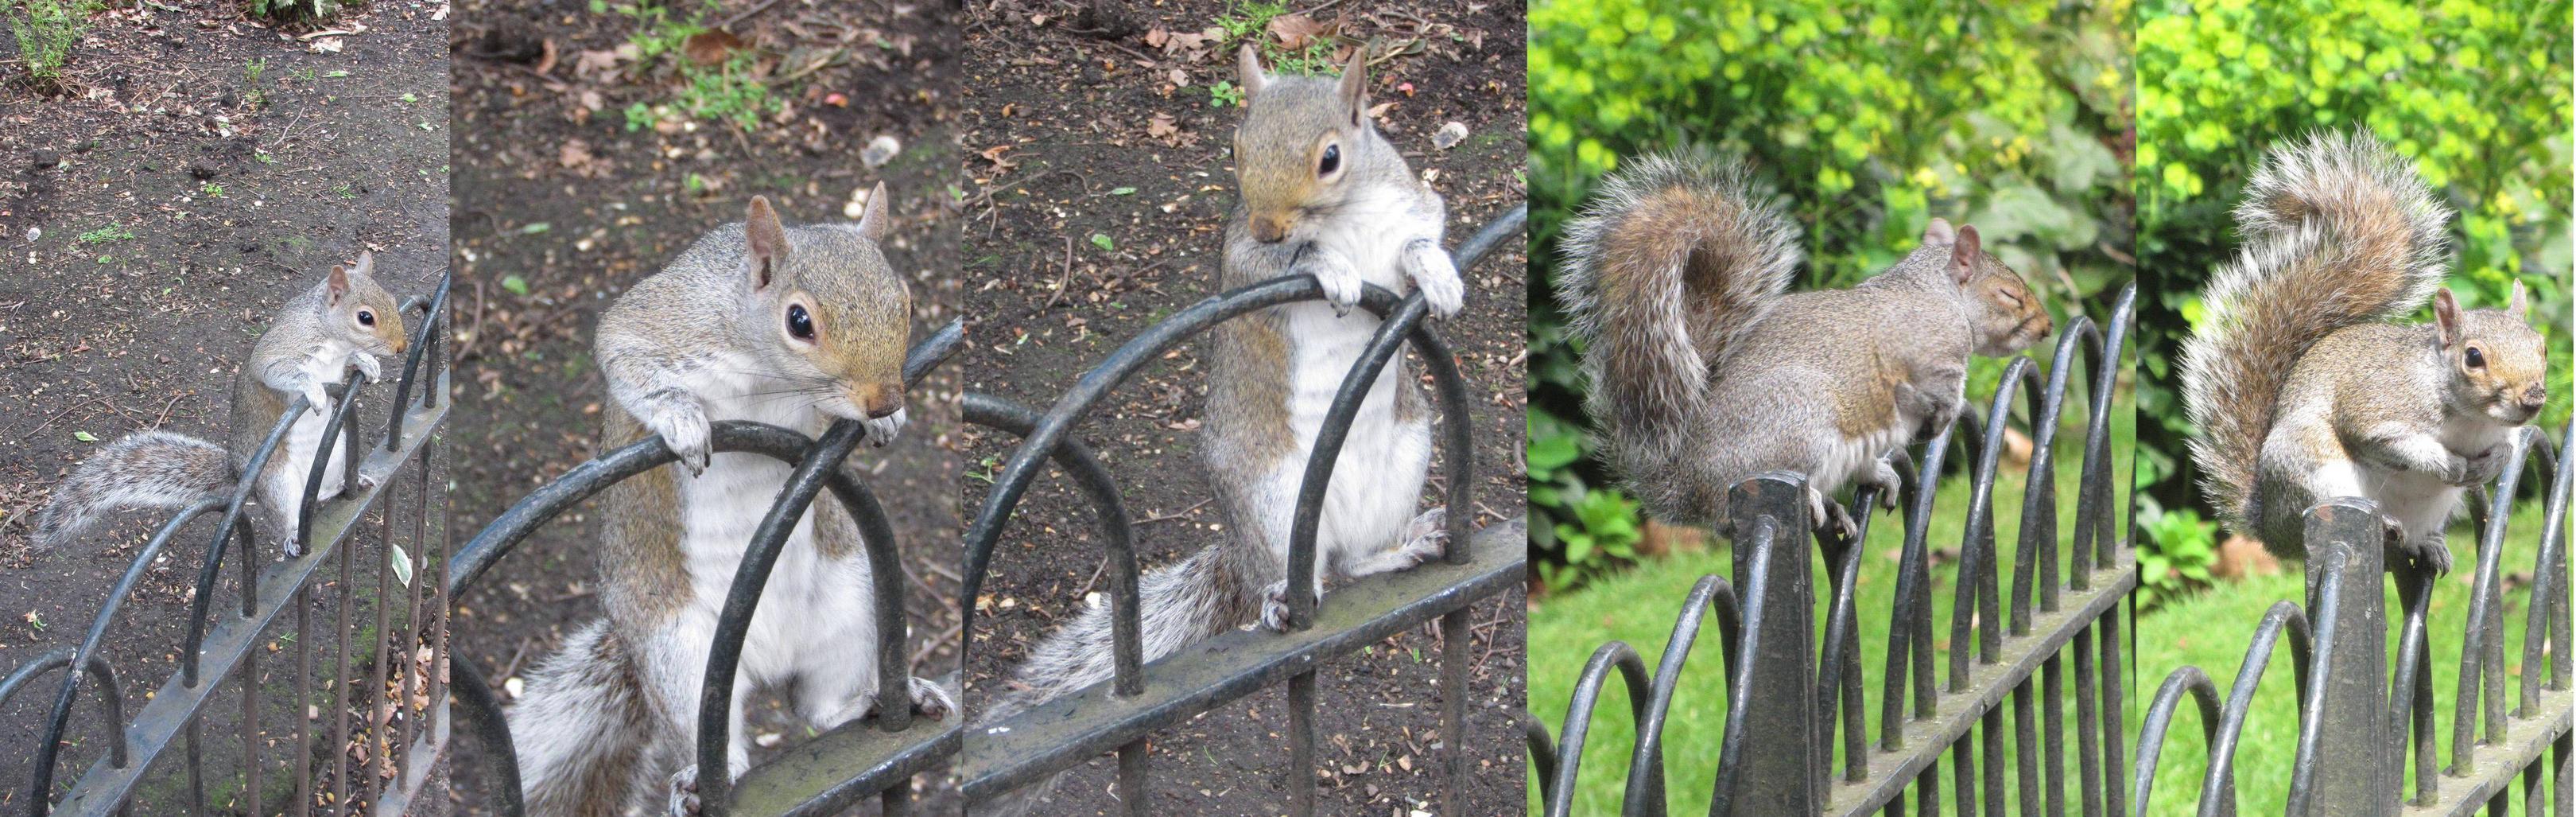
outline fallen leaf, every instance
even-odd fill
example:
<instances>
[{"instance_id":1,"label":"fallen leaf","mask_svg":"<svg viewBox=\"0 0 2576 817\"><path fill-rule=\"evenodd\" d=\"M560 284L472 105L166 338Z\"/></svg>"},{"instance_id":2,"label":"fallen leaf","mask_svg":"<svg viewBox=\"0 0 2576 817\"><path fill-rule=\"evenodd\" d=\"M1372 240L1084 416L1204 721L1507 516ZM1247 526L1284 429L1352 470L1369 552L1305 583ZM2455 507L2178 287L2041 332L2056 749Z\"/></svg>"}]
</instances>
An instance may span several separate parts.
<instances>
[{"instance_id":1,"label":"fallen leaf","mask_svg":"<svg viewBox=\"0 0 2576 817\"><path fill-rule=\"evenodd\" d=\"M1151 137L1169 142L1180 132L1174 119L1168 113L1156 112L1148 123L1147 134Z\"/></svg>"},{"instance_id":2,"label":"fallen leaf","mask_svg":"<svg viewBox=\"0 0 2576 817\"><path fill-rule=\"evenodd\" d=\"M1279 40L1281 47L1292 50L1303 49L1310 43L1328 36L1333 26L1318 22L1303 14L1285 14L1272 18L1266 29Z\"/></svg>"},{"instance_id":3,"label":"fallen leaf","mask_svg":"<svg viewBox=\"0 0 2576 817\"><path fill-rule=\"evenodd\" d=\"M559 149L559 161L562 166L568 168L577 168L593 160L589 147L582 139L572 139L565 142Z\"/></svg>"},{"instance_id":4,"label":"fallen leaf","mask_svg":"<svg viewBox=\"0 0 2576 817\"><path fill-rule=\"evenodd\" d=\"M1436 150L1448 150L1463 141L1469 135L1469 129L1463 122L1452 121L1445 124L1433 134L1432 143Z\"/></svg>"},{"instance_id":5,"label":"fallen leaf","mask_svg":"<svg viewBox=\"0 0 2576 817\"><path fill-rule=\"evenodd\" d=\"M701 65L716 65L725 62L733 51L747 47L747 43L728 32L718 29L699 32L688 37L684 44L684 51L689 59Z\"/></svg>"}]
</instances>

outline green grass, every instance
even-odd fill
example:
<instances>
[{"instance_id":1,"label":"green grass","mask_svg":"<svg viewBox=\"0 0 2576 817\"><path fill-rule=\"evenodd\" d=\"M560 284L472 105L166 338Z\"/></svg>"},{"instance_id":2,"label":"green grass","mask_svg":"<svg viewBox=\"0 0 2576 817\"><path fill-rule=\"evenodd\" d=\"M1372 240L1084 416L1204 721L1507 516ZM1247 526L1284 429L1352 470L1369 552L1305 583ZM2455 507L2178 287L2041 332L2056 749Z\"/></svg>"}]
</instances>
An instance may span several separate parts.
<instances>
[{"instance_id":1,"label":"green grass","mask_svg":"<svg viewBox=\"0 0 2576 817\"><path fill-rule=\"evenodd\" d=\"M2299 563L2286 563L2282 574L2226 584L2144 616L2139 623L2138 683L2133 696L2134 725L2167 675L2183 665L2196 665L2209 674L2223 696L2235 680L2255 623L2276 600L2301 601L2305 584ZM2255 695L2236 753L2238 804L2242 814L2282 813L2292 773L2298 730L2295 681L2287 638L2278 644ZM2456 560L2453 573L2437 581L2427 616L2427 641L2431 654L2436 744L2441 765L2449 762L2462 641L2472 588L2476 539L2463 515L2447 535ZM2154 814L2188 814L2194 810L2208 761L2197 708L2185 702L2169 728L2150 803ZM2518 503L2505 541L2499 573L2529 578L2536 555L2543 511L2537 500ZM2509 589L2504 598L2506 695L2508 711L2518 701L2522 682L2522 647L2530 593L2527 581ZM2393 580L2383 585L2389 609L2388 655L2393 669L2403 624ZM2541 490L2531 475L2525 475L2525 492Z\"/></svg>"},{"instance_id":2,"label":"green grass","mask_svg":"<svg viewBox=\"0 0 2576 817\"><path fill-rule=\"evenodd\" d=\"M1690 587L1704 574L1733 578L1729 554L1722 541L1708 552L1671 555L1598 580L1580 590L1534 601L1529 617L1530 707L1552 736L1561 734L1569 697L1586 658L1607 640L1621 640L1638 650L1652 671ZM1713 620L1703 630L1673 698L1664 736L1667 797L1673 814L1705 813L1715 778L1727 709L1720 642ZM1888 629L1903 535L1893 516L1871 522L1856 588L1868 734L1876 735ZM1596 706L1577 787L1574 814L1609 814L1618 812L1634 736L1624 685L1613 679ZM2071 402L2058 441L2057 491L2062 537L2071 537L2081 446L2081 410ZM1939 486L1929 545L1956 549L1965 525L1971 484L1956 474ZM1994 489L1998 551L2009 559L2018 532L2025 481L2017 469L2003 468ZM1937 672L1947 673L1948 617L1956 591L1956 563L1936 560L1932 570ZM2115 507L2126 507L2133 415L2124 393L2111 428ZM1830 593L1822 563L1815 563L1818 636L1821 640ZM1532 814L1544 807L1535 776L1526 787ZM2009 593L2010 570L2000 576ZM1954 447L1951 462L1963 461Z\"/></svg>"}]
</instances>

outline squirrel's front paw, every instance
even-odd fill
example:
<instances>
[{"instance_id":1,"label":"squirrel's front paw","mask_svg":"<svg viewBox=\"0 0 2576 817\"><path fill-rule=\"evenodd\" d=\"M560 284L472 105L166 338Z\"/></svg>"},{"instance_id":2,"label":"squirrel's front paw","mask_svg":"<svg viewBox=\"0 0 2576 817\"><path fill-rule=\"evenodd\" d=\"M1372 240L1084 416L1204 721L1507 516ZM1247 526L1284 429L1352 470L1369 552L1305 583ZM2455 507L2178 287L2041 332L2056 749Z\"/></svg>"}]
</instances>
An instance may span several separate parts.
<instances>
[{"instance_id":1,"label":"squirrel's front paw","mask_svg":"<svg viewBox=\"0 0 2576 817\"><path fill-rule=\"evenodd\" d=\"M1405 255L1405 268L1408 276L1423 294L1426 302L1435 316L1445 319L1457 315L1463 304L1463 283L1449 255L1429 241L1420 241L1410 246Z\"/></svg>"},{"instance_id":2,"label":"squirrel's front paw","mask_svg":"<svg viewBox=\"0 0 2576 817\"><path fill-rule=\"evenodd\" d=\"M1345 271L1318 273L1317 280L1322 286L1327 300L1334 308L1337 316L1347 315L1360 300L1364 288L1362 279L1355 272Z\"/></svg>"},{"instance_id":3,"label":"squirrel's front paw","mask_svg":"<svg viewBox=\"0 0 2576 817\"><path fill-rule=\"evenodd\" d=\"M669 793L668 814L672 817L694 817L701 813L701 801L698 795L697 774L698 766L690 765L673 774L669 781Z\"/></svg>"},{"instance_id":4,"label":"squirrel's front paw","mask_svg":"<svg viewBox=\"0 0 2576 817\"><path fill-rule=\"evenodd\" d=\"M907 423L907 412L899 408L896 412L886 417L862 421L865 431L864 440L873 447L882 447L895 440Z\"/></svg>"},{"instance_id":5,"label":"squirrel's front paw","mask_svg":"<svg viewBox=\"0 0 2576 817\"><path fill-rule=\"evenodd\" d=\"M2503 473L2514 447L2509 443L2497 443L2479 454L2463 458L2463 482L2457 483L2460 487L2480 485L2494 480Z\"/></svg>"},{"instance_id":6,"label":"squirrel's front paw","mask_svg":"<svg viewBox=\"0 0 2576 817\"><path fill-rule=\"evenodd\" d=\"M312 411L316 416L327 417L329 412L334 408L332 399L319 383L308 383L302 393L308 404L308 410Z\"/></svg>"},{"instance_id":7,"label":"squirrel's front paw","mask_svg":"<svg viewBox=\"0 0 2576 817\"><path fill-rule=\"evenodd\" d=\"M350 362L359 372L362 377L369 383L382 381L382 366L380 361L373 355L358 351L350 356Z\"/></svg>"},{"instance_id":8,"label":"squirrel's front paw","mask_svg":"<svg viewBox=\"0 0 2576 817\"><path fill-rule=\"evenodd\" d=\"M648 428L660 436L667 447L678 456L678 462L693 475L702 474L709 464L711 456L711 427L702 410L692 403L671 402L653 416L643 419Z\"/></svg>"}]
</instances>

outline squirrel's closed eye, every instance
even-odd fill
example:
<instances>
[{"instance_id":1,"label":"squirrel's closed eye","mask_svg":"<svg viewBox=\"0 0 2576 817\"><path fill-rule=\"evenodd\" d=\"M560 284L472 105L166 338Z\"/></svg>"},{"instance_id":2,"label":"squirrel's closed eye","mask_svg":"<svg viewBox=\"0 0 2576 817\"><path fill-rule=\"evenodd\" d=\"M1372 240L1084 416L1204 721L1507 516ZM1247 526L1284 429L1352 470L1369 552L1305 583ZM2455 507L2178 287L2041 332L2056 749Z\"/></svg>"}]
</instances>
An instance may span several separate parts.
<instances>
[{"instance_id":1,"label":"squirrel's closed eye","mask_svg":"<svg viewBox=\"0 0 2576 817\"><path fill-rule=\"evenodd\" d=\"M359 310L356 316L359 323L363 326L367 326L371 327L376 325L376 319L371 310Z\"/></svg>"},{"instance_id":2,"label":"squirrel's closed eye","mask_svg":"<svg viewBox=\"0 0 2576 817\"><path fill-rule=\"evenodd\" d=\"M2465 351L2465 363L2472 368L2485 368L2484 356L2479 348L2472 346Z\"/></svg>"},{"instance_id":3,"label":"squirrel's closed eye","mask_svg":"<svg viewBox=\"0 0 2576 817\"><path fill-rule=\"evenodd\" d=\"M801 340L812 341L815 336L813 323L807 310L800 304L794 304L789 307L787 314L787 328L792 336Z\"/></svg>"},{"instance_id":4,"label":"squirrel's closed eye","mask_svg":"<svg viewBox=\"0 0 2576 817\"><path fill-rule=\"evenodd\" d=\"M1327 145L1322 154L1319 164L1318 175L1332 175L1339 167L1340 160L1338 145Z\"/></svg>"}]
</instances>

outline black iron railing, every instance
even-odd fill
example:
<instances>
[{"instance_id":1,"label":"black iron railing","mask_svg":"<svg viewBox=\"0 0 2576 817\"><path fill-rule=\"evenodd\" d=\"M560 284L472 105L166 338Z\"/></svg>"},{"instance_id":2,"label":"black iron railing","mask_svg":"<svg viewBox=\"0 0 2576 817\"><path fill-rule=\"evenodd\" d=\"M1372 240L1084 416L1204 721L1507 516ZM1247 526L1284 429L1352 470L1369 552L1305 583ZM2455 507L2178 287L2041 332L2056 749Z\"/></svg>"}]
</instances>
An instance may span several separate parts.
<instances>
[{"instance_id":1,"label":"black iron railing","mask_svg":"<svg viewBox=\"0 0 2576 817\"><path fill-rule=\"evenodd\" d=\"M2567 537L2567 506L2576 488L2576 424L2569 425L2555 451L2538 428L2520 430L2509 466L2494 484L2473 491L2470 507L2478 543L2454 702L2447 764L2442 764L2426 618L2436 591L2435 576L2418 564L2387 565L2380 514L2366 499L2339 499L2308 511L2305 535L2309 550L2304 603L2277 602L2260 621L2224 699L2208 673L2195 666L2180 667L2165 678L2144 721L2131 786L2143 812L2175 711L2187 696L2197 707L2208 758L2196 809L2199 815L2234 815L2238 788L2234 759L2252 702L2284 632L2289 636L2299 713L2298 740L2291 779L2255 783L2287 790L2290 815L2395 814L2571 814L2571 717L2570 582ZM2548 483L2523 632L2518 691L2508 709L2502 547L2525 464ZM2395 663L2389 662L2383 576L2393 574L2403 620ZM2519 809L2510 795L2517 778L2523 783ZM2412 796L2406 786L2410 756L2414 765Z\"/></svg>"},{"instance_id":2,"label":"black iron railing","mask_svg":"<svg viewBox=\"0 0 2576 817\"><path fill-rule=\"evenodd\" d=\"M1119 796L1130 814L1145 814L1146 741L1154 731L1285 680L1288 692L1291 813L1314 813L1315 669L1321 663L1437 617L1440 623L1443 765L1448 802L1454 804L1465 771L1462 751L1469 605L1521 582L1526 554L1523 521L1516 519L1472 535L1472 428L1466 386L1446 345L1423 319L1428 311L1420 292L1403 298L1369 285L1360 304L1383 318L1382 324L1339 388L1308 461L1295 512L1288 565L1289 633L1223 633L1191 653L1144 665L1140 640L1139 572L1129 520L1111 476L1069 433L1097 402L1168 349L1225 321L1271 306L1323 299L1322 287L1309 275L1251 284L1204 300L1150 327L1091 370L1043 414L988 395L966 394L966 419L1025 437L1004 465L966 537L965 631L972 633L973 601L985 580L996 543L1022 497L1050 459L1067 473L1093 504L1108 545L1115 664L1113 680L976 728L961 769L969 808L1107 751L1119 752ZM1409 341L1427 365L1443 420L1449 540L1443 560L1338 588L1328 609L1319 610L1313 592L1314 546L1324 492L1350 424L1379 373ZM1521 231L1527 213L1524 205L1507 213L1462 243L1452 257L1462 272Z\"/></svg>"},{"instance_id":3,"label":"black iron railing","mask_svg":"<svg viewBox=\"0 0 2576 817\"><path fill-rule=\"evenodd\" d=\"M2071 781L2086 815L2127 813L2111 771L2122 766L2125 659L2119 609L2137 582L2126 508L2116 504L2109 440L2117 369L2133 323L2135 290L2120 292L2106 328L2081 315L2067 323L2044 383L2026 357L2010 361L1986 412L1967 411L1920 448L1920 473L1899 456L1905 534L1888 634L1876 740L1870 739L1856 604L1862 549L1881 489L1860 488L1851 506L1860 532L1848 538L1820 531L1815 538L1834 593L1818 640L1803 476L1771 472L1735 486L1729 500L1734 581L1707 575L1692 590L1653 675L1632 647L1616 640L1598 648L1578 679L1562 729L1553 740L1533 717L1523 722L1547 815L1572 815L1581 758L1603 687L1615 671L1624 683L1638 737L1629 754L1622 814L1661 815L1667 810L1662 744L1668 707L1707 615L1717 616L1728 705L1710 814L1749 815L1906 813L1908 789L1923 814L1943 811L1941 759L1949 755L1952 802L1959 813L2001 814L2011 796L2025 813L2064 814ZM1947 671L1937 671L1930 526L1944 455L1956 435L1974 462L1947 641ZM2032 446L2008 596L2001 593L2004 558L1994 539L1994 486L2015 390L2023 391ZM2077 499L2069 544L2060 543L2054 444L2080 354L2090 379ZM2067 779L2068 692L2072 688L2078 778Z\"/></svg>"},{"instance_id":4,"label":"black iron railing","mask_svg":"<svg viewBox=\"0 0 2576 817\"><path fill-rule=\"evenodd\" d=\"M392 381L393 401L380 443L363 447L357 411L367 387L354 379L328 389L337 401L305 481L296 537L301 556L268 563L243 516L257 479L247 476L231 496L195 503L161 526L131 561L77 647L56 647L0 680L0 705L52 669L78 666L58 686L34 759L26 810L34 815L125 813L149 769L175 739L184 744L187 802L150 804L152 813L211 814L210 806L264 814L399 813L433 775L447 742L440 667L446 662L446 596L412 580L443 562L446 545L444 486L433 474L448 383L441 356L448 333L448 279L443 275L434 293L405 305L421 317L399 377ZM161 553L193 520L219 513L194 589L178 671L127 719L106 637L119 612ZM229 805L208 803L202 717L225 679L240 679L241 795ZM108 749L56 799L55 786L73 710L84 692L98 697L110 729ZM335 655L328 690L333 722L325 762L312 745L323 728L305 717L306 696L314 693L313 648L327 637ZM354 604L359 543L351 539L371 511L378 514L372 630L359 625ZM295 659L292 687L274 689L259 666L273 624L292 609ZM263 697L288 704L293 753L275 758L261 724ZM256 476L310 405L297 395L244 468ZM337 608L324 630L313 627L314 588L335 556ZM218 614L213 607L227 554L239 568L238 611ZM289 800L272 802L263 773L282 763L293 782ZM340 497L317 502L327 466L339 456L346 486ZM414 492L408 514L397 499L377 504L408 473ZM350 652L371 649L373 668L353 677ZM368 707L368 723L351 725L352 705ZM328 768L328 791L314 779L318 768ZM360 632L377 633L373 644L352 643Z\"/></svg>"},{"instance_id":5,"label":"black iron railing","mask_svg":"<svg viewBox=\"0 0 2576 817\"><path fill-rule=\"evenodd\" d=\"M881 624L876 649L879 677L876 712L791 749L786 756L749 770L738 783L713 774L699 778L703 814L833 814L871 796L879 798L887 815L901 814L910 803L909 778L958 751L960 731L956 724L915 726L909 695L911 666L898 538L859 470L844 460L865 434L860 422L838 420L817 438L763 423L723 420L712 425L713 451L759 453L792 464L794 469L746 548L720 614L705 672L694 753L700 769L728 769L729 715L742 645L767 580L796 523L826 488L857 523L872 572L874 615ZM622 480L678 460L655 434L588 461L522 498L470 540L447 566L447 593L462 591L530 534L573 505ZM469 662L454 664L456 695L491 757L490 793L504 814L524 814L518 765L500 702ZM948 359L963 341L963 323L951 322L910 351L903 372L908 389Z\"/></svg>"}]
</instances>

